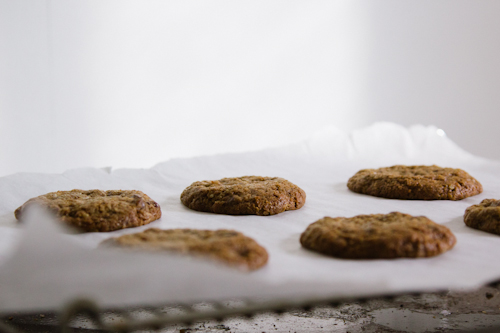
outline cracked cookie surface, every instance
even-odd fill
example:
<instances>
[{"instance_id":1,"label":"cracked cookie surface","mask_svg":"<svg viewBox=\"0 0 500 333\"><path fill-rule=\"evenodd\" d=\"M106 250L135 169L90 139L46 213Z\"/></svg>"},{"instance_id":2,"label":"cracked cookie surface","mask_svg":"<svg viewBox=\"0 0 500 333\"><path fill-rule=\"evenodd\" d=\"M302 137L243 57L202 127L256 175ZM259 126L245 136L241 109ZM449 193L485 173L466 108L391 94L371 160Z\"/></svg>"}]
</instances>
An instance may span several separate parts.
<instances>
[{"instance_id":1,"label":"cracked cookie surface","mask_svg":"<svg viewBox=\"0 0 500 333\"><path fill-rule=\"evenodd\" d=\"M325 217L309 225L299 238L302 246L313 251L336 257L350 259L377 259L430 257L438 255L449 250L455 245L456 239L452 232L446 227L438 224L423 216L413 216L397 212L386 214L359 215L350 218L342 217Z\"/></svg>"},{"instance_id":2,"label":"cracked cookie surface","mask_svg":"<svg viewBox=\"0 0 500 333\"><path fill-rule=\"evenodd\" d=\"M414 166L396 165L396 166L374 169L365 169L358 172L348 180L347 187L352 191L373 196L394 199L421 200L460 200L481 193L483 189L481 184L477 180L461 169L443 168L435 165L429 166Z\"/></svg>"},{"instance_id":3,"label":"cracked cookie surface","mask_svg":"<svg viewBox=\"0 0 500 333\"><path fill-rule=\"evenodd\" d=\"M492 199L483 199L479 205L473 205L467 208L464 215L464 223L468 226L476 229L495 234L500 234L500 200Z\"/></svg>"},{"instance_id":4,"label":"cracked cookie surface","mask_svg":"<svg viewBox=\"0 0 500 333\"><path fill-rule=\"evenodd\" d=\"M245 176L234 178L224 178L219 180L209 181L199 181L192 184L183 191L180 198L182 203L189 208L198 211L232 215L274 215L289 210L293 210L301 208L304 204L306 199L306 195L304 191L296 185L282 178L273 177Z\"/></svg>"},{"instance_id":5,"label":"cracked cookie surface","mask_svg":"<svg viewBox=\"0 0 500 333\"><path fill-rule=\"evenodd\" d=\"M124 235L117 238L112 238L107 240L102 243L103 245L125 247L143 250L154 251L167 251L198 256L211 258L231 266L235 266L244 270L255 270L265 265L268 260L268 252L254 240L237 231L222 229L218 230L172 229L165 230L152 228L139 233Z\"/></svg>"},{"instance_id":6,"label":"cracked cookie surface","mask_svg":"<svg viewBox=\"0 0 500 333\"><path fill-rule=\"evenodd\" d=\"M161 210L159 205L148 196L141 191L129 190L110 190L106 191L96 190L82 190L76 189L69 191L60 191L48 193L31 199L15 210L14 214L18 220L22 220L23 215L27 208L34 204L37 204L47 208L51 211L66 224L88 232L104 232L140 226L147 224L161 217Z\"/></svg>"}]
</instances>

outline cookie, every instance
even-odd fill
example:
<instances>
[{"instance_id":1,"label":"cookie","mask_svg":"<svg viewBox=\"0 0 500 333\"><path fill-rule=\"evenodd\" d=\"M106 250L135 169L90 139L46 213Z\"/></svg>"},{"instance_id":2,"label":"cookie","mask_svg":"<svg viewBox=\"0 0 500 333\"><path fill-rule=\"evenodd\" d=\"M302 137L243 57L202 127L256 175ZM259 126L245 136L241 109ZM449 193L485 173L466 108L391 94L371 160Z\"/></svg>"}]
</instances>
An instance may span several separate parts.
<instances>
[{"instance_id":1,"label":"cookie","mask_svg":"<svg viewBox=\"0 0 500 333\"><path fill-rule=\"evenodd\" d=\"M140 233L130 234L107 240L102 245L126 247L144 250L161 251L167 251L193 255L211 258L245 270L255 270L265 265L268 260L268 254L266 250L255 241L239 232L231 230L206 230L184 229L176 229L164 230L153 228Z\"/></svg>"},{"instance_id":2,"label":"cookie","mask_svg":"<svg viewBox=\"0 0 500 333\"><path fill-rule=\"evenodd\" d=\"M473 205L467 208L464 215L464 223L468 226L483 231L500 235L500 200L490 199L484 199L481 203L477 205Z\"/></svg>"},{"instance_id":3,"label":"cookie","mask_svg":"<svg viewBox=\"0 0 500 333\"><path fill-rule=\"evenodd\" d=\"M429 166L414 166L396 165L396 166L374 169L370 169L360 170L348 180L347 187L352 191L373 196L394 199L425 200L460 200L470 196L476 195L482 192L482 185L475 179L466 172L460 169L444 168L435 165Z\"/></svg>"},{"instance_id":4,"label":"cookie","mask_svg":"<svg viewBox=\"0 0 500 333\"><path fill-rule=\"evenodd\" d=\"M349 218L341 217L332 218L328 216L309 225L300 238L301 245L308 249L335 257L351 259L368 259L433 257L451 249L456 242L455 237L449 229L444 226L437 224L423 216L413 216L397 212L386 214L362 215Z\"/></svg>"},{"instance_id":5,"label":"cookie","mask_svg":"<svg viewBox=\"0 0 500 333\"><path fill-rule=\"evenodd\" d=\"M70 191L60 191L48 193L29 200L20 207L15 210L15 216L18 220L22 220L23 214L28 207L34 204L38 204L47 208L52 211L64 222L68 225L76 227L84 231L91 232L104 232L140 226L147 224L161 217L161 210L159 205L148 196L141 191L129 190L111 190L107 191L95 190L87 190L89 191L75 189Z\"/></svg>"},{"instance_id":6,"label":"cookie","mask_svg":"<svg viewBox=\"0 0 500 333\"><path fill-rule=\"evenodd\" d=\"M198 211L232 215L274 215L289 210L293 210L301 208L305 204L306 194L302 189L283 178L272 177L245 176L236 178L225 178L213 181L199 181L192 184L183 191L180 198L182 203L186 206L194 210Z\"/></svg>"}]
</instances>

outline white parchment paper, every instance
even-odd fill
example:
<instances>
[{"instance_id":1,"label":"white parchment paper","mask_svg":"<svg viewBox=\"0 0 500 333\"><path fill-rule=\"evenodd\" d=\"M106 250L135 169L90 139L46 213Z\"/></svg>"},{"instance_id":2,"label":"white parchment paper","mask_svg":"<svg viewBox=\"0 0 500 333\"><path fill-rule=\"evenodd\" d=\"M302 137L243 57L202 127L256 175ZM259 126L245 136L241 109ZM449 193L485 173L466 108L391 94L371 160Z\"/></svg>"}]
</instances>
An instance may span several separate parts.
<instances>
[{"instance_id":1,"label":"white parchment paper","mask_svg":"<svg viewBox=\"0 0 500 333\"><path fill-rule=\"evenodd\" d=\"M500 277L500 266L495 264L500 254L500 236L467 228L462 221L465 208L486 198L500 198L500 163L476 157L462 150L434 127L417 126L406 128L390 123L379 123L348 134L336 128L325 129L305 142L262 151L174 160L161 163L150 169L78 169L59 174L17 174L0 179L0 311L15 310L53 309L76 297L90 297L104 306L122 306L223 299L235 297L289 299L346 296L367 296L388 293L473 288ZM423 259L371 260L345 260L328 257L300 248L299 235L311 223L325 216L352 216L361 214L388 213L392 211L425 216L450 228L458 240L454 249L438 257ZM59 226L40 214L25 226L18 226L12 212L28 199L51 191L94 188L103 189L135 189L143 191L159 203L162 209L162 218L146 226L107 233L70 234L59 230ZM102 240L123 234L141 231L151 227L163 228L236 229L255 239L269 251L270 259L267 266L255 272L244 273L209 262L173 255L157 255L105 250L96 247ZM181 204L179 197L183 189L195 181L245 175L280 176L302 187L307 195L306 205L299 210L271 216L230 216L196 212L188 209ZM480 181L485 189L482 194L459 201L411 201L384 199L353 193L346 188L346 181L359 169L394 165L395 164L433 164L464 169Z\"/></svg>"}]
</instances>

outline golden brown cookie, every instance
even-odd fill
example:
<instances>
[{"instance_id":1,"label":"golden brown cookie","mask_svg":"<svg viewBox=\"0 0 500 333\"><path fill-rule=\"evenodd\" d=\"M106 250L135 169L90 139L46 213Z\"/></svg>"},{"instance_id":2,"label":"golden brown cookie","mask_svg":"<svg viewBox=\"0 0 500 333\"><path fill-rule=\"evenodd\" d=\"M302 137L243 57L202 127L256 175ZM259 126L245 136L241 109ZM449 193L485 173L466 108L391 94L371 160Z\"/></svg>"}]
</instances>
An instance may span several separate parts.
<instances>
[{"instance_id":1,"label":"golden brown cookie","mask_svg":"<svg viewBox=\"0 0 500 333\"><path fill-rule=\"evenodd\" d=\"M435 165L429 166L414 166L396 165L396 166L374 169L370 169L360 170L348 180L347 187L354 192L380 197L394 199L427 200L460 200L470 196L476 195L482 192L482 185L475 179L466 172L460 169L444 168Z\"/></svg>"},{"instance_id":2,"label":"golden brown cookie","mask_svg":"<svg viewBox=\"0 0 500 333\"><path fill-rule=\"evenodd\" d=\"M194 210L221 214L238 215L274 215L289 210L293 210L301 208L305 204L306 194L302 189L283 178L273 177L246 176L235 178L224 178L220 180L210 181L199 181L192 184L183 191L180 198L182 203L186 206Z\"/></svg>"},{"instance_id":3,"label":"golden brown cookie","mask_svg":"<svg viewBox=\"0 0 500 333\"><path fill-rule=\"evenodd\" d=\"M481 203L477 205L473 205L467 208L464 215L464 221L467 226L483 231L500 235L500 200L490 199L484 199Z\"/></svg>"},{"instance_id":4,"label":"golden brown cookie","mask_svg":"<svg viewBox=\"0 0 500 333\"><path fill-rule=\"evenodd\" d=\"M265 265L268 260L268 254L266 250L255 241L239 232L231 230L206 230L184 229L176 229L164 230L153 228L140 233L124 235L117 238L112 238L103 242L103 245L126 247L144 250L163 251L168 251L207 257L221 261L231 266L235 266L245 270L255 270Z\"/></svg>"},{"instance_id":5,"label":"golden brown cookie","mask_svg":"<svg viewBox=\"0 0 500 333\"><path fill-rule=\"evenodd\" d=\"M318 252L340 258L357 259L375 259L407 257L411 258L436 256L451 249L456 242L455 237L449 229L444 226L435 223L423 216L413 216L397 212L386 214L361 215L350 218L340 217L334 218L326 217L315 222L308 226L301 236L300 241L303 247Z\"/></svg>"},{"instance_id":6,"label":"golden brown cookie","mask_svg":"<svg viewBox=\"0 0 500 333\"><path fill-rule=\"evenodd\" d=\"M48 193L29 200L21 206L15 210L15 216L18 220L22 220L24 211L30 206L34 204L38 204L54 212L61 220L67 224L89 232L104 232L140 226L147 224L161 217L161 210L159 205L148 196L141 191L129 190L111 190L107 191L95 190L80 190L77 189L69 191L60 191Z\"/></svg>"}]
</instances>

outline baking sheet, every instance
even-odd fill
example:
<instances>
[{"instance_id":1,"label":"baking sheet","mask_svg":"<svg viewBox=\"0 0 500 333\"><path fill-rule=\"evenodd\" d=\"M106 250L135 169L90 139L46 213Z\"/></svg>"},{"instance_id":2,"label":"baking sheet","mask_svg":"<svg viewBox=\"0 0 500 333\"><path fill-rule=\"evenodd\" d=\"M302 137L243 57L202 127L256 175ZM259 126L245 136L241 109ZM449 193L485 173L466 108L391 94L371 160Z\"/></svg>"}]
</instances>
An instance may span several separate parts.
<instances>
[{"instance_id":1,"label":"baking sheet","mask_svg":"<svg viewBox=\"0 0 500 333\"><path fill-rule=\"evenodd\" d=\"M171 160L157 165L150 169L77 169L58 174L16 174L0 179L0 311L56 308L76 297L90 297L104 306L120 306L225 299L234 297L288 299L346 296L367 296L388 293L474 288L500 277L500 266L495 264L500 254L500 237L468 228L462 223L465 208L486 198L500 198L499 162L478 158L462 150L435 127L415 126L408 128L389 123L379 123L348 134L336 128L327 128L305 141L288 146L253 152ZM299 242L300 233L311 223L325 216L352 216L361 214L388 213L392 211L425 216L450 228L457 238L457 245L450 251L438 257L421 259L373 260L348 260L331 258L302 249ZM146 226L107 233L70 234L39 212L23 228L16 224L13 211L28 199L48 192L75 189L135 189L143 191L159 203L162 209L162 218ZM267 266L255 272L244 273L209 262L173 255L151 255L99 249L98 244L106 238L141 231L151 227L163 228L236 229L255 239L269 251L270 259ZM301 209L272 216L228 216L191 211L178 200L182 190L194 181L245 175L280 176L298 185L307 193L306 205ZM389 166L396 164L436 164L442 166L463 168L483 184L484 190L482 194L459 201L409 201L378 198L350 192L346 186L347 179L361 168Z\"/></svg>"}]
</instances>

